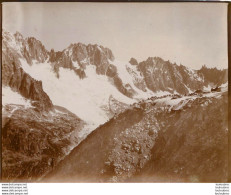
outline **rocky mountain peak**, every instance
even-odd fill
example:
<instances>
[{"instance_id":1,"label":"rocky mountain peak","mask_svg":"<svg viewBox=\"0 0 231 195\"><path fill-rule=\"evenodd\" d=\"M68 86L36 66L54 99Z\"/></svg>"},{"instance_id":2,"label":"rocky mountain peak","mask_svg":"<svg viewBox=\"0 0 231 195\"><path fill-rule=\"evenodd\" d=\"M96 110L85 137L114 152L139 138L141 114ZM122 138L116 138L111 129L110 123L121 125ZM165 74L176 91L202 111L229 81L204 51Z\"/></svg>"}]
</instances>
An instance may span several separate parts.
<instances>
[{"instance_id":1,"label":"rocky mountain peak","mask_svg":"<svg viewBox=\"0 0 231 195\"><path fill-rule=\"evenodd\" d=\"M38 40L33 37L28 37L30 38L26 38L27 44L28 44L28 48L26 48L28 53L29 53L30 59L26 58L29 60L27 61L36 60L41 63L45 62L48 57L48 52L45 48L43 44Z\"/></svg>"},{"instance_id":2,"label":"rocky mountain peak","mask_svg":"<svg viewBox=\"0 0 231 195\"><path fill-rule=\"evenodd\" d=\"M96 66L96 73L98 74L102 74L102 75L106 74L106 71L111 62L108 61L113 61L114 57L111 50L102 46L95 44L94 45L90 44L86 45L82 43L73 43L75 44L71 44L65 49L61 52L54 52L53 50L49 53L50 57L50 62L54 63L54 69L58 76L59 69L60 67L67 68L74 70L76 73L80 78L84 78L85 77L85 73L84 71L88 65L92 65Z\"/></svg>"},{"instance_id":3,"label":"rocky mountain peak","mask_svg":"<svg viewBox=\"0 0 231 195\"><path fill-rule=\"evenodd\" d=\"M154 65L166 63L167 62L162 59L163 58L157 57L147 57L149 58L145 61L149 64L150 64Z\"/></svg>"},{"instance_id":4,"label":"rocky mountain peak","mask_svg":"<svg viewBox=\"0 0 231 195\"><path fill-rule=\"evenodd\" d=\"M138 61L134 58L131 58L129 62L131 65L138 65Z\"/></svg>"},{"instance_id":5,"label":"rocky mountain peak","mask_svg":"<svg viewBox=\"0 0 231 195\"><path fill-rule=\"evenodd\" d=\"M7 50L12 53L17 53L18 55L22 55L21 53L21 49L23 40L20 39L23 37L19 36L16 36L16 37L11 33L3 29L2 34L2 50L3 52Z\"/></svg>"},{"instance_id":6,"label":"rocky mountain peak","mask_svg":"<svg viewBox=\"0 0 231 195\"><path fill-rule=\"evenodd\" d=\"M16 40L16 41L20 41L20 42L24 40L23 35L17 31L14 35L14 36Z\"/></svg>"},{"instance_id":7,"label":"rocky mountain peak","mask_svg":"<svg viewBox=\"0 0 231 195\"><path fill-rule=\"evenodd\" d=\"M182 67L172 63L168 61L164 61L162 58L158 57L150 57L145 61L139 63L138 68L143 75L147 85L149 89L150 89L155 92L159 90L165 91L169 91L171 93L176 92L182 94L186 94L190 92L190 90L195 91L193 90L201 89L203 86L203 79L196 72L196 71L189 69L184 66Z\"/></svg>"}]
</instances>

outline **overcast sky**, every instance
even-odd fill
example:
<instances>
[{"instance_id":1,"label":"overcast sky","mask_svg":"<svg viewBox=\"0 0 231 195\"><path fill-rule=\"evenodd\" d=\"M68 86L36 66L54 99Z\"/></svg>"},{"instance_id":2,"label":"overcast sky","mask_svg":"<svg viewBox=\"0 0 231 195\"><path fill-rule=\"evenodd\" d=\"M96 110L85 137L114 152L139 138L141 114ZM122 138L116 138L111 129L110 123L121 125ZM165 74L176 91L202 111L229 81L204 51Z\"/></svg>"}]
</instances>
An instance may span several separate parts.
<instances>
[{"instance_id":1,"label":"overcast sky","mask_svg":"<svg viewBox=\"0 0 231 195\"><path fill-rule=\"evenodd\" d=\"M195 69L199 69L204 63L209 67L228 68L227 55L227 4L223 3L40 3L14 3L3 3L3 28L13 33L19 31L24 37L33 36L41 41L47 49L63 50L72 43L78 42L96 44L102 45L111 49L115 57L119 60L123 60L128 61L132 56L139 61L145 60L150 56L158 56L164 59L173 62L180 63Z\"/></svg>"}]
</instances>

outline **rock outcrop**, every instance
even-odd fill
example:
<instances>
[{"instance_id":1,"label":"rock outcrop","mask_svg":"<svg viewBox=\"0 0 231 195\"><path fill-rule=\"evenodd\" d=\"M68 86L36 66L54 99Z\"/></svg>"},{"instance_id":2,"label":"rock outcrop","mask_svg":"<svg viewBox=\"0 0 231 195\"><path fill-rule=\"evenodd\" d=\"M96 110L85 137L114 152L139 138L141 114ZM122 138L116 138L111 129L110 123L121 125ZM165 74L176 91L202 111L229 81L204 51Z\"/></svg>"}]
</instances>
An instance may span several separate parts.
<instances>
[{"instance_id":1,"label":"rock outcrop","mask_svg":"<svg viewBox=\"0 0 231 195\"><path fill-rule=\"evenodd\" d=\"M53 109L53 105L48 95L43 91L42 82L34 79L31 76L24 72L22 68L17 66L14 62L12 63L13 69L12 75L9 82L9 86L15 91L19 92L22 96L28 99L32 100L32 105L39 109L41 111L49 111Z\"/></svg>"}]
</instances>

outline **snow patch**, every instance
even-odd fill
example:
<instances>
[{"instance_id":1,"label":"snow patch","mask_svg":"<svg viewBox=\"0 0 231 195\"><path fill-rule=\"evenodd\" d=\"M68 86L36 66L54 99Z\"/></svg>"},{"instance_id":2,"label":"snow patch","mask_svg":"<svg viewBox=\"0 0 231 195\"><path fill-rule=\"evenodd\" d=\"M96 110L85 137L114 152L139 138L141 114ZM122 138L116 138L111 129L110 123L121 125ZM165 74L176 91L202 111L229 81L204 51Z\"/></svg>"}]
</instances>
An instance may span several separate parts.
<instances>
[{"instance_id":1,"label":"snow patch","mask_svg":"<svg viewBox=\"0 0 231 195\"><path fill-rule=\"evenodd\" d=\"M223 87L228 87L228 82L225 83L220 86L220 87L225 88Z\"/></svg>"},{"instance_id":2,"label":"snow patch","mask_svg":"<svg viewBox=\"0 0 231 195\"><path fill-rule=\"evenodd\" d=\"M97 46L97 47L99 50L99 51L103 52L101 48L99 47L101 46Z\"/></svg>"},{"instance_id":3,"label":"snow patch","mask_svg":"<svg viewBox=\"0 0 231 195\"><path fill-rule=\"evenodd\" d=\"M203 91L206 92L211 92L212 87L211 86L211 85L206 86L208 87L205 86L203 87Z\"/></svg>"},{"instance_id":4,"label":"snow patch","mask_svg":"<svg viewBox=\"0 0 231 195\"><path fill-rule=\"evenodd\" d=\"M159 97L167 95L171 95L171 93L167 91L159 91L155 92L153 96Z\"/></svg>"},{"instance_id":5,"label":"snow patch","mask_svg":"<svg viewBox=\"0 0 231 195\"><path fill-rule=\"evenodd\" d=\"M77 61L72 61L73 66L78 69L80 68L80 67Z\"/></svg>"},{"instance_id":6,"label":"snow patch","mask_svg":"<svg viewBox=\"0 0 231 195\"><path fill-rule=\"evenodd\" d=\"M168 106L170 107L169 110L174 109L174 110L178 110L182 108L185 104L186 105L189 100L193 100L197 98L198 97L189 96L185 96L180 98L174 99L172 99L172 96L169 96L167 97L155 100L156 104L156 105L161 106Z\"/></svg>"},{"instance_id":7,"label":"snow patch","mask_svg":"<svg viewBox=\"0 0 231 195\"><path fill-rule=\"evenodd\" d=\"M189 93L193 93L193 91L188 87L184 84L187 89Z\"/></svg>"},{"instance_id":8,"label":"snow patch","mask_svg":"<svg viewBox=\"0 0 231 195\"><path fill-rule=\"evenodd\" d=\"M20 95L19 93L15 92L9 87L4 86L3 88L2 86L2 105L4 106L8 104L16 104L25 106L26 108L31 107L32 107L31 102L30 104L30 100L27 99Z\"/></svg>"}]
</instances>

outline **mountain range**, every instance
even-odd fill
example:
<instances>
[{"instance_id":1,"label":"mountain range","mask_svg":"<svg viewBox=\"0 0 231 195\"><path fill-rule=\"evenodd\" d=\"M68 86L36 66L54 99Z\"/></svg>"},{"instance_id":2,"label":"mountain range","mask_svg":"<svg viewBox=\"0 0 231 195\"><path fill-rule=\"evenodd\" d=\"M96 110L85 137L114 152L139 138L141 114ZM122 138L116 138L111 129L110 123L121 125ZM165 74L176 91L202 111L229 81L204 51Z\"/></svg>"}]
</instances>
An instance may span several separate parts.
<instances>
[{"instance_id":1,"label":"mountain range","mask_svg":"<svg viewBox=\"0 0 231 195\"><path fill-rule=\"evenodd\" d=\"M228 80L228 69L221 70L204 66L200 70L196 70L164 60L159 57L151 57L139 63L133 56L128 63L117 60L110 49L99 45L76 43L70 45L61 51L47 50L42 42L33 37L25 38L18 32L13 34L3 29L2 36L2 104L3 114L2 118L3 150L3 177L7 180L32 180L46 175L76 147L87 142L88 135L92 136L92 131L113 120L118 116L126 115L123 120L128 121L127 117L133 114L135 104L148 106L148 100L153 97L162 99L166 97L176 98L189 97L193 94L200 97L202 93L212 93L211 89L220 94L220 88L224 87ZM142 116L143 121L148 115L143 116L144 109L141 116L134 114L138 118ZM150 141L151 149L155 144ZM192 103L198 98L191 98ZM216 100L211 96L211 102ZM156 105L156 100L151 103ZM152 133L154 137L158 135ZM93 133L102 131L97 130Z\"/></svg>"}]
</instances>

